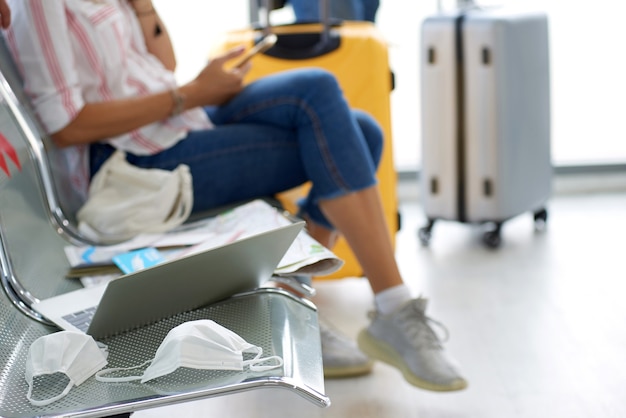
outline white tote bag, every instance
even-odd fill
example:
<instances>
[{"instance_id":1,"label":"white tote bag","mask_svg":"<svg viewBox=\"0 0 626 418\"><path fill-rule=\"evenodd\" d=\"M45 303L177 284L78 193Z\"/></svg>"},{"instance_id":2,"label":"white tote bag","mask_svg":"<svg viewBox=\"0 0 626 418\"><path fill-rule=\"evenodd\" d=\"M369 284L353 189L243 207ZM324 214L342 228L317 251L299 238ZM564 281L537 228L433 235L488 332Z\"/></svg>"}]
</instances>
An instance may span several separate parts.
<instances>
[{"instance_id":1,"label":"white tote bag","mask_svg":"<svg viewBox=\"0 0 626 418\"><path fill-rule=\"evenodd\" d=\"M90 183L88 199L77 213L79 224L79 231L87 237L101 243L116 243L130 239L141 233L157 233L166 231L181 224L189 217L193 204L193 195L191 174L187 165L182 164L172 171L157 169L145 169L134 166L127 162L125 153L117 150L102 166Z\"/></svg>"}]
</instances>

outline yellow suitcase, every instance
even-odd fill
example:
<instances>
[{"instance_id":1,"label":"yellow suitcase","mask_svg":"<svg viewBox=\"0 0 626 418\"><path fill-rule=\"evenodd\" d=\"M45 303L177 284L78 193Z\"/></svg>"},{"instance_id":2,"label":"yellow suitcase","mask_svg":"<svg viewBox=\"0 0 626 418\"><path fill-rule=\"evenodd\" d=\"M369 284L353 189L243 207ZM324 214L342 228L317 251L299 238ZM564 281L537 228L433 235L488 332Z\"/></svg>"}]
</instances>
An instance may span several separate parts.
<instances>
[{"instance_id":1,"label":"yellow suitcase","mask_svg":"<svg viewBox=\"0 0 626 418\"><path fill-rule=\"evenodd\" d=\"M252 57L252 68L245 81L251 81L271 73L302 67L321 67L335 74L351 107L366 111L378 121L384 131L385 145L377 176L386 217L392 240L395 245L395 234L399 227L399 217L397 197L397 176L393 162L390 105L390 94L393 88L393 76L389 64L387 44L372 23L345 21L336 26L320 23L293 24L261 29L250 28L228 32L215 49L216 53L242 44L250 48L270 30L279 37L276 45L266 52ZM361 267L344 239L341 237L333 251L346 262L337 273L319 278L339 278L363 275ZM306 192L306 185L277 196L280 202L292 213L297 210L295 202Z\"/></svg>"}]
</instances>

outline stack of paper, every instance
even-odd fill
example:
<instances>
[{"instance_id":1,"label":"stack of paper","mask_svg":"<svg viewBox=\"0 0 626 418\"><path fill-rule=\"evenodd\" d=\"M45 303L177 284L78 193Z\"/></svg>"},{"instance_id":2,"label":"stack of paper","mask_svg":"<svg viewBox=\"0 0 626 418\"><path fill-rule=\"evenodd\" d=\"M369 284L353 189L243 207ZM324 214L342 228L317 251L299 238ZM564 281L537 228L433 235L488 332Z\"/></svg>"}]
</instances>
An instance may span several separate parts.
<instances>
[{"instance_id":1,"label":"stack of paper","mask_svg":"<svg viewBox=\"0 0 626 418\"><path fill-rule=\"evenodd\" d=\"M230 243L237 240L285 225L291 222L288 218L266 202L261 200L255 200L211 218L181 226L169 232L161 234L145 234L120 244L108 246L66 246L65 251L71 266L67 277L78 277L87 286L168 260ZM334 253L315 240L304 229L298 236L279 264L274 274L281 275L303 275L320 276L332 273L339 269L344 263Z\"/></svg>"}]
</instances>

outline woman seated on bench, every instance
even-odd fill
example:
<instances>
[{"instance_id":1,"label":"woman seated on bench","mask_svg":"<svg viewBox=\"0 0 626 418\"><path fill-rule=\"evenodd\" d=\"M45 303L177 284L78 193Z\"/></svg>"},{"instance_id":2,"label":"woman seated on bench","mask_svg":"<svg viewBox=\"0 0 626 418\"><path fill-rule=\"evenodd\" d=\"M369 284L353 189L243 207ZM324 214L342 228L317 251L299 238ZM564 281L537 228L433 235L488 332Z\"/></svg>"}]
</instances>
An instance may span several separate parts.
<instances>
[{"instance_id":1,"label":"woman seated on bench","mask_svg":"<svg viewBox=\"0 0 626 418\"><path fill-rule=\"evenodd\" d=\"M466 387L466 382L452 364L425 316L426 299L413 298L399 273L374 174L382 151L382 131L370 116L349 108L333 75L320 69L295 70L272 75L244 86L243 79L250 67L227 70L224 65L244 52L239 47L211 60L195 79L178 87L173 73L176 63L168 32L150 0L8 0L13 12L13 23L6 36L39 119L58 147L79 147L92 176L117 148L126 152L130 163L142 167L172 170L181 163L189 165L193 179L194 211L199 212L227 204L278 193L311 181L313 187L300 207L311 234L320 242L331 247L335 230L344 235L359 261L375 295L376 316L359 337L360 348L370 356L393 364L414 385L428 390L458 390ZM360 374L370 370L369 360L352 345L344 358L349 362L354 358L361 362ZM345 364L346 374L360 365Z\"/></svg>"}]
</instances>

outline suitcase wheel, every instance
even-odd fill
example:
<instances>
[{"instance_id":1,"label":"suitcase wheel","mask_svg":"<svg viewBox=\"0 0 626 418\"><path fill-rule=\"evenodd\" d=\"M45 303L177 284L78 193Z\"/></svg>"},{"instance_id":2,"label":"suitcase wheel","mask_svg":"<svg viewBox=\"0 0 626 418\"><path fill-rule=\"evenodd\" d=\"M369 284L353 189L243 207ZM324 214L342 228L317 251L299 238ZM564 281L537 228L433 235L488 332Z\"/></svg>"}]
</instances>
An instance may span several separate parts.
<instances>
[{"instance_id":1,"label":"suitcase wheel","mask_svg":"<svg viewBox=\"0 0 626 418\"><path fill-rule=\"evenodd\" d=\"M494 249L500 247L502 242L501 235L501 229L502 223L498 222L494 224L494 228L487 231L483 234L482 242L489 248Z\"/></svg>"},{"instance_id":2,"label":"suitcase wheel","mask_svg":"<svg viewBox=\"0 0 626 418\"><path fill-rule=\"evenodd\" d=\"M496 249L500 247L502 243L501 231L503 223L502 221L498 222L486 222L491 225L488 230L483 233L482 238L482 243L491 249ZM418 230L418 238L422 246L428 246L432 237L432 230L435 223L435 219L428 219L427 224ZM533 213L535 228L538 231L544 230L547 225L548 214L547 209L543 208Z\"/></svg>"},{"instance_id":3,"label":"suitcase wheel","mask_svg":"<svg viewBox=\"0 0 626 418\"><path fill-rule=\"evenodd\" d=\"M428 246L430 242L430 240L432 236L432 229L434 225L435 221L434 219L429 219L427 225L426 225L418 230L418 236L419 240L423 247L424 246Z\"/></svg>"},{"instance_id":4,"label":"suitcase wheel","mask_svg":"<svg viewBox=\"0 0 626 418\"><path fill-rule=\"evenodd\" d=\"M534 219L535 229L539 231L544 230L545 230L547 222L548 217L548 213L546 209L542 207L542 209L534 213Z\"/></svg>"}]
</instances>

